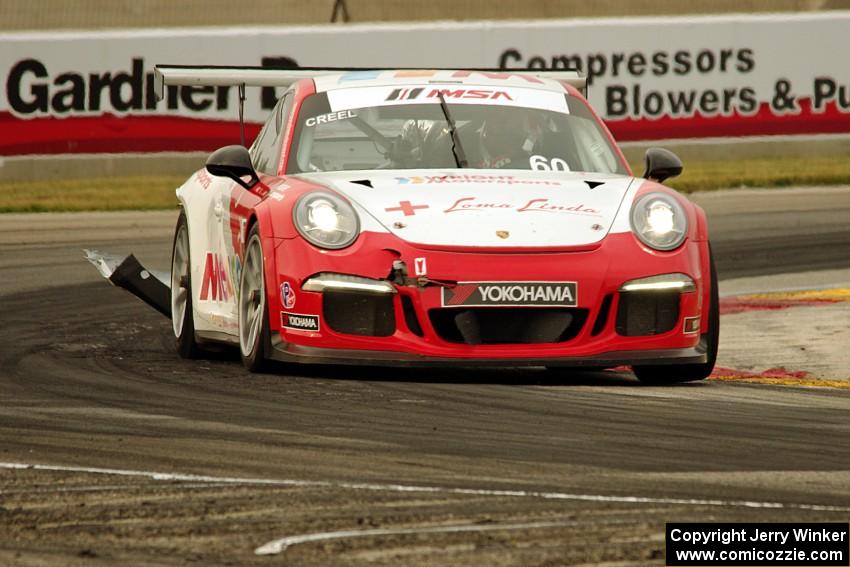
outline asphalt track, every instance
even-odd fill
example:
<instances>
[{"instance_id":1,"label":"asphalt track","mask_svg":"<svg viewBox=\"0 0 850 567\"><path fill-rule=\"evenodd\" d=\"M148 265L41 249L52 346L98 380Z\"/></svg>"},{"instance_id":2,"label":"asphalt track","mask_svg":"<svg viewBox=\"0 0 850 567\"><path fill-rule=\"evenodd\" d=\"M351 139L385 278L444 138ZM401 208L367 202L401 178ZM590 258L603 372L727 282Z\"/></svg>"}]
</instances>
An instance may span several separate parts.
<instances>
[{"instance_id":1,"label":"asphalt track","mask_svg":"<svg viewBox=\"0 0 850 567\"><path fill-rule=\"evenodd\" d=\"M670 521L847 521L850 516L850 391L712 382L668 387L641 387L630 374L525 370L415 370L277 367L275 374L248 375L231 354L195 362L179 360L171 349L169 322L126 292L108 286L82 258L82 247L135 253L149 268L167 268L175 212L146 214L0 215L0 565L269 565L462 565L663 564L664 524ZM708 210L721 278L842 267L850 265L850 188L704 194L696 197ZM314 541L286 540L280 538L318 533ZM23 463L46 468L16 468Z\"/></svg>"}]
</instances>

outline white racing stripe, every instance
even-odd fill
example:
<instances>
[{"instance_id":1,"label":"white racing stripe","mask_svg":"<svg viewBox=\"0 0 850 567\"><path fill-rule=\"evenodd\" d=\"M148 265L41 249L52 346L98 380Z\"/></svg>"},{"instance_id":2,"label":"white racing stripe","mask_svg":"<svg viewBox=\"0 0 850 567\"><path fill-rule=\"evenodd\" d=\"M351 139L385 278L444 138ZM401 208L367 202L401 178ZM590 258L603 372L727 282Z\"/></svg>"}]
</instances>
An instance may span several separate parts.
<instances>
[{"instance_id":1,"label":"white racing stripe","mask_svg":"<svg viewBox=\"0 0 850 567\"><path fill-rule=\"evenodd\" d=\"M360 530L347 530L290 536L271 541L255 549L255 555L270 555L282 553L289 547L297 544L328 540L375 536L418 534L451 533L537 529L575 525L580 522L564 521L532 522L527 523L439 526L404 528L384 528Z\"/></svg>"},{"instance_id":2,"label":"white racing stripe","mask_svg":"<svg viewBox=\"0 0 850 567\"><path fill-rule=\"evenodd\" d=\"M292 479L271 479L232 477L222 477L192 474L116 469L0 462L0 469L72 472L149 478L154 480L196 482L253 486L277 486L327 488L405 493L432 493L478 496L506 497L612 503L731 507L800 510L834 512L850 512L850 507L814 504L759 501L649 497L639 496L585 494L545 491L513 490L375 483L360 483L340 481L312 481Z\"/></svg>"}]
</instances>

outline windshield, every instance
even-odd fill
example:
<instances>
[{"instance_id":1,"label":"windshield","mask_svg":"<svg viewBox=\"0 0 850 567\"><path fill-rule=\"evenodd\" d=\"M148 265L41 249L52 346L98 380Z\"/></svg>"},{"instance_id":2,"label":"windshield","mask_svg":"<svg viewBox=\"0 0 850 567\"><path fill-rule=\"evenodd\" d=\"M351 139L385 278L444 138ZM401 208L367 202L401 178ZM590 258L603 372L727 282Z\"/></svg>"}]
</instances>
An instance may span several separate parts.
<instances>
[{"instance_id":1,"label":"windshield","mask_svg":"<svg viewBox=\"0 0 850 567\"><path fill-rule=\"evenodd\" d=\"M307 98L301 107L287 166L287 173L383 169L437 169L458 167L455 140L462 148L468 167L549 171L572 171L626 174L625 167L587 107L579 101L572 100L564 93L517 88L494 89L438 88L432 86L397 88L388 86L344 89L315 94ZM455 123L456 135L454 141L449 122ZM440 103L441 98L446 101L445 112Z\"/></svg>"}]
</instances>

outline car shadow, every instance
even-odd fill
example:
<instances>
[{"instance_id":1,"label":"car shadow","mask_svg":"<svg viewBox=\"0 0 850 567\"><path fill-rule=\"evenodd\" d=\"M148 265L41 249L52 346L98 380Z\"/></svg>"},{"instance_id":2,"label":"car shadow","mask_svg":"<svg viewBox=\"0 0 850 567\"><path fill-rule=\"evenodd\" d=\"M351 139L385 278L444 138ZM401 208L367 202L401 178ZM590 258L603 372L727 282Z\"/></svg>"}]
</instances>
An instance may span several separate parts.
<instances>
[{"instance_id":1,"label":"car shadow","mask_svg":"<svg viewBox=\"0 0 850 567\"><path fill-rule=\"evenodd\" d=\"M646 388L697 387L705 385L705 381L674 384L646 384L639 381L628 367L619 367L608 369L588 369L564 367L547 368L543 367L453 367L449 366L415 367L376 365L309 364L287 363L269 360L266 369L260 374L268 377L321 379L332 380L413 383L487 385L540 386L544 387L587 386L622 388ZM217 366L242 368L238 349L231 346L207 344L202 359ZM171 339L168 335L163 341L163 348L171 350Z\"/></svg>"},{"instance_id":2,"label":"car shadow","mask_svg":"<svg viewBox=\"0 0 850 567\"><path fill-rule=\"evenodd\" d=\"M338 380L429 383L436 384L481 384L548 387L557 386L594 386L628 388L659 387L641 383L628 368L601 370L589 370L573 368L520 368L498 367L489 368L457 367L414 368L381 366L303 365L272 362L265 374L271 375ZM668 384L660 387L694 387L700 383Z\"/></svg>"}]
</instances>

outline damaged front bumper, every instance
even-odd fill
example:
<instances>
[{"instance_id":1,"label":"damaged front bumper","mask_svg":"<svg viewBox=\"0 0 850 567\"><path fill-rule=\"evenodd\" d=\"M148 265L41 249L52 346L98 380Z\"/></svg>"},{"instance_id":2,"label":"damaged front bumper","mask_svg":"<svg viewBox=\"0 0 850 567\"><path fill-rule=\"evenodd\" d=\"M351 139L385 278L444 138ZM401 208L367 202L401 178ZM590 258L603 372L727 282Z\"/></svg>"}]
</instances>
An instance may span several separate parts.
<instances>
[{"instance_id":1,"label":"damaged front bumper","mask_svg":"<svg viewBox=\"0 0 850 567\"><path fill-rule=\"evenodd\" d=\"M267 267L275 271L267 276L271 341L268 356L285 362L417 366L549 366L610 367L624 365L701 364L706 362L706 267L702 263L705 243L692 241L675 251L660 253L644 250L630 234L611 235L596 251L529 253L431 250L408 245L393 238L369 234L349 249L318 254L297 240L277 241ZM528 302L518 296L533 295Z\"/></svg>"},{"instance_id":2,"label":"damaged front bumper","mask_svg":"<svg viewBox=\"0 0 850 567\"><path fill-rule=\"evenodd\" d=\"M112 284L128 291L155 309L167 318L171 319L170 275L150 270L141 265L134 255L122 256L86 249L84 252L87 260Z\"/></svg>"}]
</instances>

